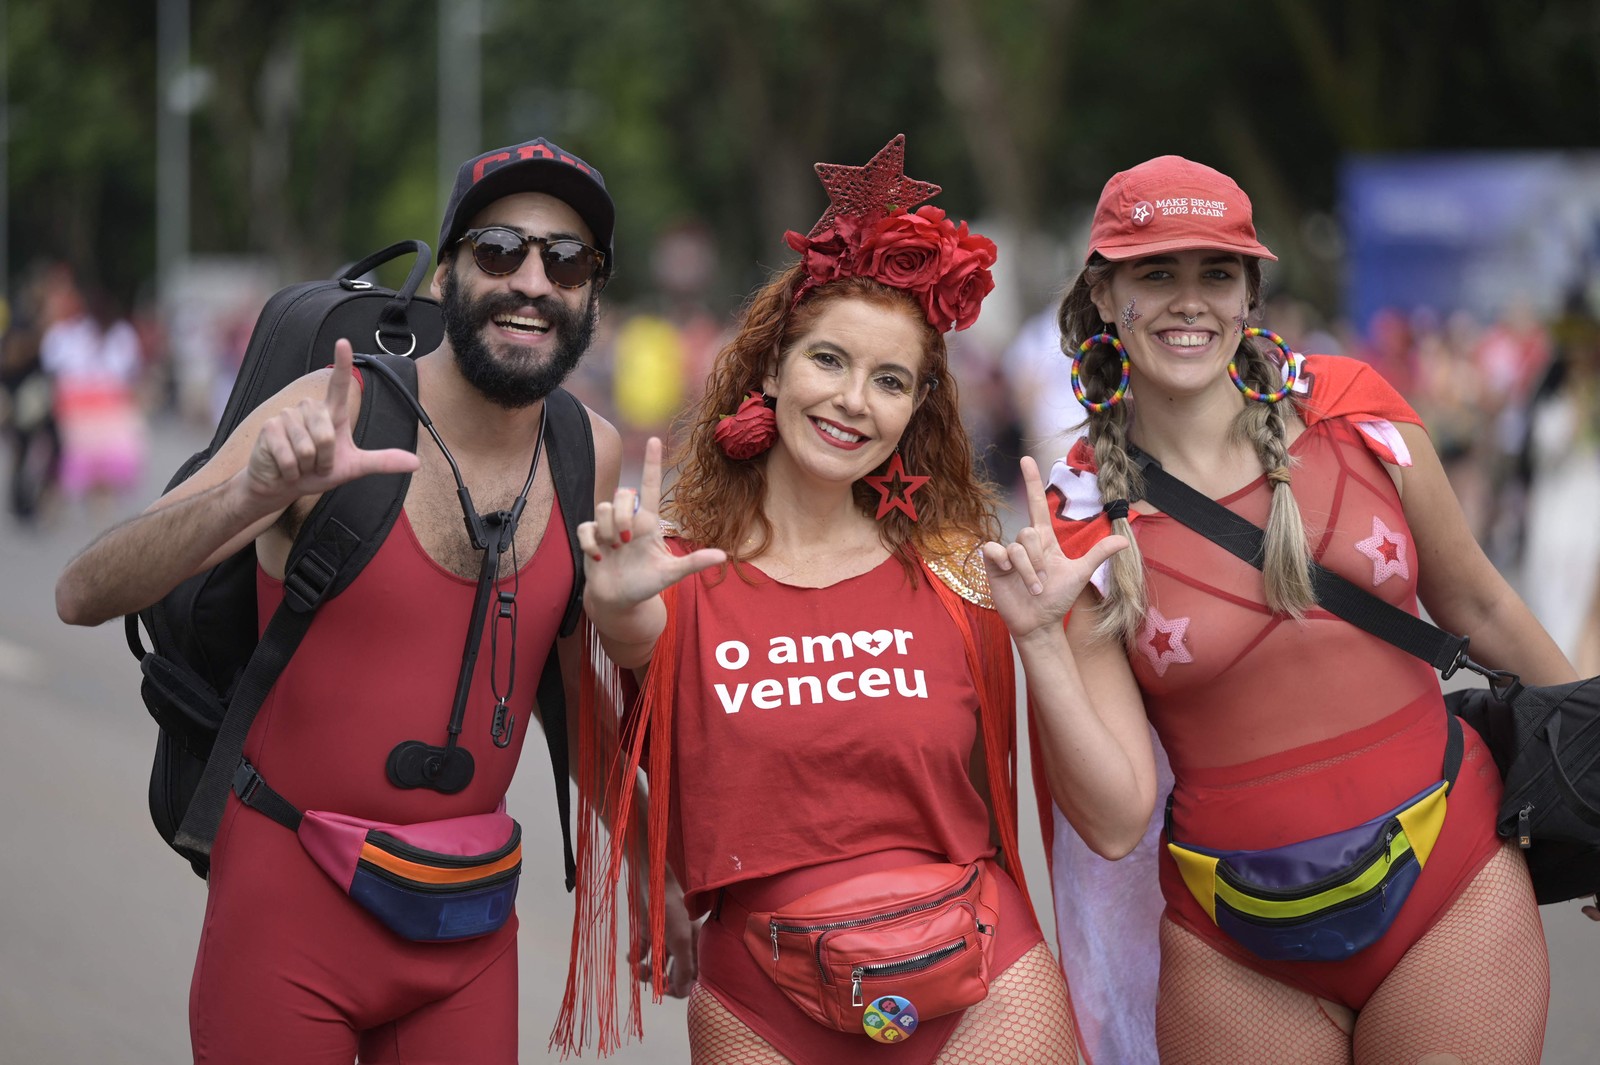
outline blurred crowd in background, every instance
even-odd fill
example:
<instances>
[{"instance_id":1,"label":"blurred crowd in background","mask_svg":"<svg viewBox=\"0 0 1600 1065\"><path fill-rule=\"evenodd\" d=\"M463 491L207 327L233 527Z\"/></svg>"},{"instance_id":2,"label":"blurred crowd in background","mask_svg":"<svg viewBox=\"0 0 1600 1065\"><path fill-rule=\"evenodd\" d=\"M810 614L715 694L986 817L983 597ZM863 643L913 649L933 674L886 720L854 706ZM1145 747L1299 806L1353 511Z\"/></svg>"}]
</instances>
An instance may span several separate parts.
<instances>
[{"instance_id":1,"label":"blurred crowd in background","mask_svg":"<svg viewBox=\"0 0 1600 1065\"><path fill-rule=\"evenodd\" d=\"M787 257L782 231L816 217L823 202L810 163L866 158L891 134L907 134L907 173L942 175L940 206L998 240L997 287L974 328L953 338L966 415L993 479L1015 497L1019 454L1052 461L1079 415L1056 334L1054 303L1076 267L1092 201L1111 172L1169 152L1222 168L1250 193L1263 240L1281 257L1267 272L1269 303L1258 320L1300 350L1349 354L1373 362L1424 414L1480 541L1586 673L1595 671L1600 435L1595 319L1600 292L1600 8L1591 0L1420 0L1244 0L1219 6L1164 0L1089 5L1078 0L615 0L603 5L549 5L527 0L391 0L377 19L367 4L168 0L124 4L0 2L0 406L11 530L47 529L66 508L91 508L107 520L146 500L151 447L174 424L202 439L226 394L264 300L283 285L321 276L399 238L432 238L455 166L486 147L546 135L600 166L619 208L616 273L605 295L602 333L571 387L623 430L631 457L693 397L742 297Z\"/></svg>"},{"instance_id":2,"label":"blurred crowd in background","mask_svg":"<svg viewBox=\"0 0 1600 1065\"><path fill-rule=\"evenodd\" d=\"M1271 297L1259 318L1302 351L1352 355L1376 366L1421 412L1479 541L1583 673L1600 671L1600 329L1594 286L1574 284L1547 314L1516 298L1489 318L1466 309L1380 308L1364 329L1348 319L1323 320L1308 303L1286 293ZM3 308L4 339L0 349L0 426L4 427L7 511L14 531L47 530L66 507L89 507L103 522L145 503L149 423L183 423L201 440L219 415L268 288L245 270L213 294L207 309L164 313L152 304L127 307L78 278L65 263L45 263L28 270ZM595 346L567 386L621 429L627 456L639 456L648 435L671 436L673 420L694 397L733 321L713 294L720 250L709 226L689 223L664 231L649 254L650 283L625 302L607 305ZM1014 520L1021 507L1018 458L1029 453L1046 467L1063 453L1082 412L1073 397L1052 304L1010 327L951 335L964 412L990 478L1002 487Z\"/></svg>"}]
</instances>

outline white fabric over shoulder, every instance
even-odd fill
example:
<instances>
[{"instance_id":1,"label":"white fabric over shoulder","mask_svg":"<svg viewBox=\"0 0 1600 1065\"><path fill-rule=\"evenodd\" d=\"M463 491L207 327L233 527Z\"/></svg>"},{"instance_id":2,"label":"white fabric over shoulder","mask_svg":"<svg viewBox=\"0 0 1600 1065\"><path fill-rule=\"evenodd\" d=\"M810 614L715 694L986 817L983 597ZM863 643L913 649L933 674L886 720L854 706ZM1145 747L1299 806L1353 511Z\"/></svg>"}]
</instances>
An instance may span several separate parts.
<instances>
[{"instance_id":1,"label":"white fabric over shoulder","mask_svg":"<svg viewBox=\"0 0 1600 1065\"><path fill-rule=\"evenodd\" d=\"M1395 425L1387 420L1374 419L1370 420L1354 420L1355 427L1362 433L1364 441L1372 452L1383 461L1402 468L1410 468L1413 463L1409 448Z\"/></svg>"},{"instance_id":2,"label":"white fabric over shoulder","mask_svg":"<svg viewBox=\"0 0 1600 1065\"><path fill-rule=\"evenodd\" d=\"M1086 453L1088 440L1086 436L1079 438L1069 452L1067 458L1056 461L1051 470L1049 486L1061 492L1064 504L1058 516L1066 520L1083 521L1091 519L1101 512L1103 505L1096 471L1085 462L1073 461L1074 457ZM1102 596L1107 594L1111 577L1109 560L1099 566L1091 578L1091 583Z\"/></svg>"},{"instance_id":3,"label":"white fabric over shoulder","mask_svg":"<svg viewBox=\"0 0 1600 1065\"><path fill-rule=\"evenodd\" d=\"M1159 922L1165 906L1159 886L1158 853L1165 797L1174 782L1165 752L1152 729L1151 738L1156 758L1158 800L1142 841L1131 854L1113 863L1093 853L1067 822L1059 807L1053 807L1052 888L1060 954L1070 987L1086 1060L1092 1065L1156 1065L1155 1012L1159 971Z\"/></svg>"}]
</instances>

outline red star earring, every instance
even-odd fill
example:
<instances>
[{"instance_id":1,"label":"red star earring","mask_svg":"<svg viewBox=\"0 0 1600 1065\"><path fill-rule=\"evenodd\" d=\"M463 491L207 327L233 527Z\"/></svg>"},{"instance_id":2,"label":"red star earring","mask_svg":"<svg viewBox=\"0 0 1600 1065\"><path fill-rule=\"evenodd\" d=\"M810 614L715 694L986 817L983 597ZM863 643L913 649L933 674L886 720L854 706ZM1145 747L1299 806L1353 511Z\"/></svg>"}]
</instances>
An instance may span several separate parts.
<instances>
[{"instance_id":1,"label":"red star earring","mask_svg":"<svg viewBox=\"0 0 1600 1065\"><path fill-rule=\"evenodd\" d=\"M891 458L885 472L880 475L867 476L863 480L880 493L881 498L876 517L880 521L894 510L901 510L913 521L917 521L917 513L911 496L931 480L930 476L908 475L905 471L901 455L897 450Z\"/></svg>"}]
</instances>

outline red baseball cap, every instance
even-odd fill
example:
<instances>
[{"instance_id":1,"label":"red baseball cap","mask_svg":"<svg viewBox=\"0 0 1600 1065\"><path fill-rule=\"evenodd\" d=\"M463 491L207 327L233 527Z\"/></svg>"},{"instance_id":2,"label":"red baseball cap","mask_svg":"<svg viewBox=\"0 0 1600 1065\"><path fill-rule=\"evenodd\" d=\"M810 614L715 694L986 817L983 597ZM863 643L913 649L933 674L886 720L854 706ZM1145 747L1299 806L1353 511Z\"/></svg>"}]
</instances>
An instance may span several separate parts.
<instances>
[{"instance_id":1,"label":"red baseball cap","mask_svg":"<svg viewBox=\"0 0 1600 1065\"><path fill-rule=\"evenodd\" d=\"M1089 255L1097 252L1110 261L1121 261L1152 254L1193 249L1217 249L1275 261L1277 257L1257 239L1250 200L1234 180L1213 168L1173 155L1157 157L1114 175L1105 185L1096 208L1090 232Z\"/></svg>"}]
</instances>

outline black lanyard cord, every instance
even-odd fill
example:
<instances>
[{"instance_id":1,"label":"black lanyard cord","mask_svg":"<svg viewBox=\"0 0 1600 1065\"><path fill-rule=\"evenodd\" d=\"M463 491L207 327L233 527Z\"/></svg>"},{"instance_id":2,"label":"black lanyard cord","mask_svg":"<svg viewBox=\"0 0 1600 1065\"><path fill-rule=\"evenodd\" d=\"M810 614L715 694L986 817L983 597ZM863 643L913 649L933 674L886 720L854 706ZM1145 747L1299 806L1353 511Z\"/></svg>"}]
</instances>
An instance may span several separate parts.
<instances>
[{"instance_id":1,"label":"black lanyard cord","mask_svg":"<svg viewBox=\"0 0 1600 1065\"><path fill-rule=\"evenodd\" d=\"M451 469L472 546L484 551L444 746L438 747L419 740L402 741L391 751L386 768L390 782L401 788L428 787L444 793L457 793L469 784L476 768L470 751L458 745L492 594L499 584L500 556L509 549L516 571L515 539L518 525L539 469L545 437L548 408L542 409L537 438L525 484L509 509L481 516L474 506L459 467L418 400L401 387L420 422L431 435ZM498 696L490 734L497 747L508 747L515 721L506 704L513 688L515 673L516 593L520 578L514 573L512 591L496 594L496 632L491 641L491 689ZM505 696L499 696L497 679L498 623L502 619L510 622L511 647ZM393 378L393 371L376 361L368 365Z\"/></svg>"},{"instance_id":2,"label":"black lanyard cord","mask_svg":"<svg viewBox=\"0 0 1600 1065\"><path fill-rule=\"evenodd\" d=\"M519 520L536 477L544 440L545 416L542 410L539 433L526 482L509 511L503 510L480 516L470 509L470 497L463 483L459 491L467 507L469 529L475 521L497 534L493 543L486 543L447 734L447 749L453 749L463 728L466 707L489 608L490 597L499 576L500 555L513 546ZM502 596L497 609L498 616L515 619L514 593L510 602Z\"/></svg>"}]
</instances>

